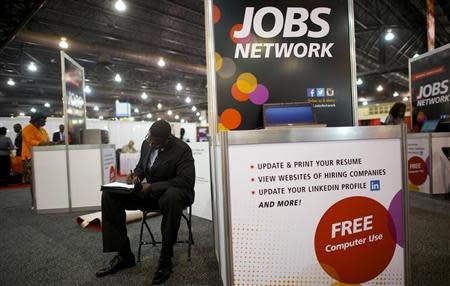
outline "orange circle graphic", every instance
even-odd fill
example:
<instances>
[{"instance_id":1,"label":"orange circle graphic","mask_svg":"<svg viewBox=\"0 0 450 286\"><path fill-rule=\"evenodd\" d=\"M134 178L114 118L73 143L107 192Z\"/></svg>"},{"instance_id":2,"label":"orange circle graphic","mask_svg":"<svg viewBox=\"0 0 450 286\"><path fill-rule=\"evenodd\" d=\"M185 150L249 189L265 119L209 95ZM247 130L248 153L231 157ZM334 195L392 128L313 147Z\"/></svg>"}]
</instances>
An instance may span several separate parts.
<instances>
[{"instance_id":1,"label":"orange circle graphic","mask_svg":"<svg viewBox=\"0 0 450 286\"><path fill-rule=\"evenodd\" d=\"M243 102L248 100L249 99L249 95L240 91L237 85L237 83L232 84L231 93L233 97L233 98L240 102Z\"/></svg>"},{"instance_id":2,"label":"orange circle graphic","mask_svg":"<svg viewBox=\"0 0 450 286\"><path fill-rule=\"evenodd\" d=\"M217 5L214 4L213 7L213 20L214 24L218 23L221 17L221 12Z\"/></svg>"},{"instance_id":3,"label":"orange circle graphic","mask_svg":"<svg viewBox=\"0 0 450 286\"><path fill-rule=\"evenodd\" d=\"M243 25L241 24L235 24L230 30L229 35L234 44L237 44L238 43L238 39L234 37L234 33L235 31L239 31L242 30Z\"/></svg>"},{"instance_id":4,"label":"orange circle graphic","mask_svg":"<svg viewBox=\"0 0 450 286\"><path fill-rule=\"evenodd\" d=\"M240 112L235 109L231 108L230 108L223 111L220 117L220 122L225 128L230 129L234 129L239 127L241 123L242 118Z\"/></svg>"},{"instance_id":5,"label":"orange circle graphic","mask_svg":"<svg viewBox=\"0 0 450 286\"><path fill-rule=\"evenodd\" d=\"M315 250L317 258L324 271L333 278L343 283L354 284L366 282L375 278L384 271L392 259L396 246L396 240L391 228L393 224L392 218L384 206L369 197L355 196L341 200L329 208L322 217L317 227L315 235Z\"/></svg>"}]
</instances>

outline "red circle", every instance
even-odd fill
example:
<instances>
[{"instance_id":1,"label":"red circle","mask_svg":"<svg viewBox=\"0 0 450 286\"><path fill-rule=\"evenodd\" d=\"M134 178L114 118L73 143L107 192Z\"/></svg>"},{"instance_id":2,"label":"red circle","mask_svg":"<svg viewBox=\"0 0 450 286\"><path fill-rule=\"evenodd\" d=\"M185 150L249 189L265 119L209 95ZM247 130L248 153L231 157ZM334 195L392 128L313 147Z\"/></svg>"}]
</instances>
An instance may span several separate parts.
<instances>
[{"instance_id":1,"label":"red circle","mask_svg":"<svg viewBox=\"0 0 450 286\"><path fill-rule=\"evenodd\" d=\"M213 20L214 24L218 23L221 17L221 12L217 5L214 4L213 7Z\"/></svg>"},{"instance_id":2,"label":"red circle","mask_svg":"<svg viewBox=\"0 0 450 286\"><path fill-rule=\"evenodd\" d=\"M389 264L395 251L396 243L391 231L392 219L385 207L376 201L366 197L351 197L342 200L330 207L322 217L317 227L315 235L315 250L317 258L322 268L333 278L343 283L354 284L366 282L373 279L383 272Z\"/></svg>"},{"instance_id":3,"label":"red circle","mask_svg":"<svg viewBox=\"0 0 450 286\"><path fill-rule=\"evenodd\" d=\"M117 178L116 170L114 166L111 166L109 172L109 176L110 182L115 182Z\"/></svg>"},{"instance_id":4,"label":"red circle","mask_svg":"<svg viewBox=\"0 0 450 286\"><path fill-rule=\"evenodd\" d=\"M234 37L234 33L235 31L239 31L242 30L243 25L241 24L235 24L231 29L230 28L229 35L234 44L237 44L238 43L238 39Z\"/></svg>"},{"instance_id":5,"label":"red circle","mask_svg":"<svg viewBox=\"0 0 450 286\"><path fill-rule=\"evenodd\" d=\"M244 102L248 100L249 98L249 94L244 93L240 91L237 85L237 83L234 83L232 86L231 91L232 97L235 99L240 102Z\"/></svg>"},{"instance_id":6,"label":"red circle","mask_svg":"<svg viewBox=\"0 0 450 286\"><path fill-rule=\"evenodd\" d=\"M417 186L419 186L423 184L426 180L428 175L427 168L426 164L423 159L417 156L412 156L408 161L408 177L411 183L412 183Z\"/></svg>"},{"instance_id":7,"label":"red circle","mask_svg":"<svg viewBox=\"0 0 450 286\"><path fill-rule=\"evenodd\" d=\"M223 111L220 117L220 123L222 123L222 125L228 129L234 129L239 127L241 123L242 118L240 112L235 109L231 108L230 108Z\"/></svg>"}]
</instances>

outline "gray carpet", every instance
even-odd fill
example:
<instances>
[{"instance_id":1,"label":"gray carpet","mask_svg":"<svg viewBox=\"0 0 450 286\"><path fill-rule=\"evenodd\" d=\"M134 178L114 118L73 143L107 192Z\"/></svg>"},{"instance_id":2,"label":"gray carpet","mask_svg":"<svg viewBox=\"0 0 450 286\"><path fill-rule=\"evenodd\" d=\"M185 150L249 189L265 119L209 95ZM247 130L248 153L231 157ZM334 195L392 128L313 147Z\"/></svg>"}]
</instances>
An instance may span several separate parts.
<instances>
[{"instance_id":1,"label":"gray carpet","mask_svg":"<svg viewBox=\"0 0 450 286\"><path fill-rule=\"evenodd\" d=\"M104 278L96 278L94 274L97 268L108 262L113 256L101 253L101 233L81 229L75 222L75 218L82 213L36 215L29 208L30 203L29 190L0 190L0 285L149 285L158 257L159 247L145 246L143 250L143 261L135 267ZM417 194L411 194L410 225L410 252L412 285L450 285L450 200L435 199ZM209 221L193 217L195 246L193 248L191 263L187 261L187 246L182 244L175 246L174 274L165 285L221 285L218 268L213 249L212 225ZM134 223L128 226L129 236L135 251L138 238L139 224ZM160 219L150 219L152 227L158 235ZM187 237L186 227L182 225L179 237Z\"/></svg>"},{"instance_id":2,"label":"gray carpet","mask_svg":"<svg viewBox=\"0 0 450 286\"><path fill-rule=\"evenodd\" d=\"M100 278L95 278L95 271L111 259L112 255L102 253L101 233L83 229L76 224L75 217L87 213L46 214L34 215L30 208L31 201L29 190L0 190L0 285L149 285L157 264L160 246L144 246L142 252L142 262L135 267L122 271L111 276ZM192 250L192 262L187 262L187 244L179 244L175 245L174 270L173 276L163 285L221 285L217 264L213 248L212 223L208 221L197 217L193 217L193 232L195 244ZM128 226L128 232L133 250L137 256L137 244L139 236L139 223L133 223ZM148 219L157 239L159 234L160 217ZM180 229L179 238L187 238L187 228L183 221Z\"/></svg>"}]
</instances>

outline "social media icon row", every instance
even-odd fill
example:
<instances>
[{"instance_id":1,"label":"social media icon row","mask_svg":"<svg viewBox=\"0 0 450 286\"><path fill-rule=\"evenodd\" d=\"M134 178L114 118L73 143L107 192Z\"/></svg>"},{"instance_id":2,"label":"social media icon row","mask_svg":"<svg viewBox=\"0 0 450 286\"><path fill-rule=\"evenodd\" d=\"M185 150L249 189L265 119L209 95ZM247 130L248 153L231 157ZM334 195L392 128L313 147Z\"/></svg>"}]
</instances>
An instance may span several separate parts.
<instances>
[{"instance_id":1,"label":"social media icon row","mask_svg":"<svg viewBox=\"0 0 450 286\"><path fill-rule=\"evenodd\" d=\"M325 95L328 96L334 96L334 89L332 88L307 88L307 97L325 97Z\"/></svg>"}]
</instances>

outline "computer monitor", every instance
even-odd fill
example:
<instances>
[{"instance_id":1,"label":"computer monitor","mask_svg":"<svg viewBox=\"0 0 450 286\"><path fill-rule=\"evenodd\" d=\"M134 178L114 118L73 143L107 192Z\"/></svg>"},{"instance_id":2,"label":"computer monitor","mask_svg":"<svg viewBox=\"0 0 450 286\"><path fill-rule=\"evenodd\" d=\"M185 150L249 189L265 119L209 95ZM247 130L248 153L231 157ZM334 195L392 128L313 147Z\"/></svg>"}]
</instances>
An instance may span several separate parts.
<instances>
[{"instance_id":1,"label":"computer monitor","mask_svg":"<svg viewBox=\"0 0 450 286\"><path fill-rule=\"evenodd\" d=\"M266 104L263 105L263 113L264 127L285 126L291 126L310 125L316 123L314 112L311 103L300 103L288 103Z\"/></svg>"},{"instance_id":2,"label":"computer monitor","mask_svg":"<svg viewBox=\"0 0 450 286\"><path fill-rule=\"evenodd\" d=\"M439 119L435 119L437 120L428 120L424 122L420 131L421 132L433 132L435 131L437 126L439 122Z\"/></svg>"}]
</instances>

